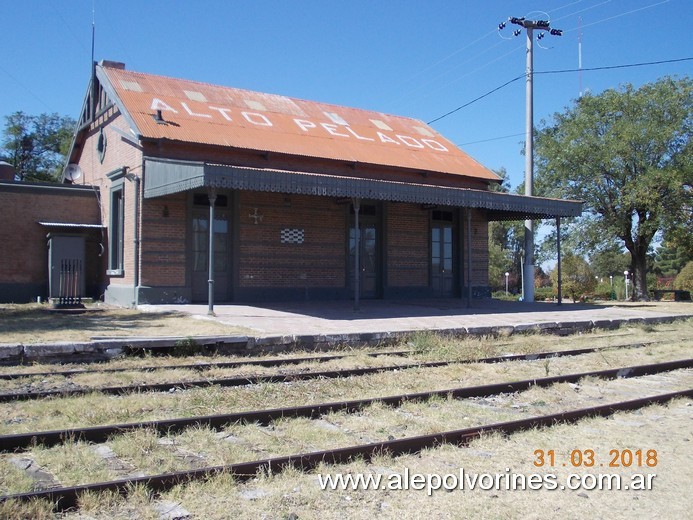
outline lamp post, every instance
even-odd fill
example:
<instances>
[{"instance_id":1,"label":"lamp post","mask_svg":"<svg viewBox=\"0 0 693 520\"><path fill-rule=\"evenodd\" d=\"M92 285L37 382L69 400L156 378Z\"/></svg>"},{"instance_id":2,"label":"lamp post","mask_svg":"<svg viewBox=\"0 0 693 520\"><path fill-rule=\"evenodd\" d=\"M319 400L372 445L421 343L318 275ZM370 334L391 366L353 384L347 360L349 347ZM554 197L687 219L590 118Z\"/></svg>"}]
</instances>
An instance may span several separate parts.
<instances>
[{"instance_id":1,"label":"lamp post","mask_svg":"<svg viewBox=\"0 0 693 520\"><path fill-rule=\"evenodd\" d=\"M629 271L625 270L627 271L624 271L625 283L625 299L627 302L628 298L628 286L629 280L628 275L629 277Z\"/></svg>"},{"instance_id":2,"label":"lamp post","mask_svg":"<svg viewBox=\"0 0 693 520\"><path fill-rule=\"evenodd\" d=\"M611 289L613 290L613 275L611 275L609 276L610 280Z\"/></svg>"},{"instance_id":3,"label":"lamp post","mask_svg":"<svg viewBox=\"0 0 693 520\"><path fill-rule=\"evenodd\" d=\"M507 272L505 272L505 292L506 298L508 295L508 285L509 273Z\"/></svg>"}]
</instances>

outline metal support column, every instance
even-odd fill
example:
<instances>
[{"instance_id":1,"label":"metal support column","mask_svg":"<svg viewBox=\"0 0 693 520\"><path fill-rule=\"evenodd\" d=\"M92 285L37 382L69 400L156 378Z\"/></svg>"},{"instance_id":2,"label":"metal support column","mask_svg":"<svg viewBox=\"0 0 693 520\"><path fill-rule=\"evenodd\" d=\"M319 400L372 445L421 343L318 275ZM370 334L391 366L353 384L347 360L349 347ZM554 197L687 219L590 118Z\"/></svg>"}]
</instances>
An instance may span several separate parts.
<instances>
[{"instance_id":1,"label":"metal support column","mask_svg":"<svg viewBox=\"0 0 693 520\"><path fill-rule=\"evenodd\" d=\"M354 197L353 202L355 221L354 220L355 232L354 240L355 244L354 279L354 310L357 311L360 309L360 275L361 271L360 264L360 225L359 221L360 205L360 199Z\"/></svg>"},{"instance_id":2,"label":"metal support column","mask_svg":"<svg viewBox=\"0 0 693 520\"><path fill-rule=\"evenodd\" d=\"M560 305L562 304L562 285L561 262L561 236L560 221L560 217L556 217L557 243L557 304Z\"/></svg>"},{"instance_id":3,"label":"metal support column","mask_svg":"<svg viewBox=\"0 0 693 520\"><path fill-rule=\"evenodd\" d=\"M208 315L214 315L214 234L215 210L215 203L217 196L215 188L209 188L208 197L209 195L209 204L210 208L209 213L209 236L208 259L209 272L208 277Z\"/></svg>"},{"instance_id":4,"label":"metal support column","mask_svg":"<svg viewBox=\"0 0 693 520\"><path fill-rule=\"evenodd\" d=\"M473 295L472 286L472 228L471 209L466 209L467 225L467 293L467 308L471 307L472 295Z\"/></svg>"},{"instance_id":5,"label":"metal support column","mask_svg":"<svg viewBox=\"0 0 693 520\"><path fill-rule=\"evenodd\" d=\"M133 297L132 304L133 308L137 308L139 304L139 281L140 277L139 272L139 259L140 237L139 233L140 227L139 217L140 195L140 177L131 172L130 172L125 175L126 179L134 184L134 202L133 206L134 218L134 227L133 250L134 254L133 277Z\"/></svg>"}]
</instances>

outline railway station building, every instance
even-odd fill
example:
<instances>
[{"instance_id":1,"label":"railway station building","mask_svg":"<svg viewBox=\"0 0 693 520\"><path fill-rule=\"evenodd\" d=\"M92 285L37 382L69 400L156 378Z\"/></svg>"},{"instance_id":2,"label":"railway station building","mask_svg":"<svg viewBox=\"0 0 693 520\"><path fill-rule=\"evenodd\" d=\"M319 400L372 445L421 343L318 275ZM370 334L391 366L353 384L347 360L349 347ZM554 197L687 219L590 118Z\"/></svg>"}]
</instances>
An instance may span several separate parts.
<instances>
[{"instance_id":1,"label":"railway station building","mask_svg":"<svg viewBox=\"0 0 693 520\"><path fill-rule=\"evenodd\" d=\"M410 118L130 71L122 63L103 61L96 65L86 94L64 179L66 183L92 186L97 194L102 227L102 286L106 302L127 306L140 303L245 302L296 300L392 298L471 298L488 296L488 221L557 218L581 214L580 202L505 194L491 189L500 179L426 124Z\"/></svg>"}]
</instances>

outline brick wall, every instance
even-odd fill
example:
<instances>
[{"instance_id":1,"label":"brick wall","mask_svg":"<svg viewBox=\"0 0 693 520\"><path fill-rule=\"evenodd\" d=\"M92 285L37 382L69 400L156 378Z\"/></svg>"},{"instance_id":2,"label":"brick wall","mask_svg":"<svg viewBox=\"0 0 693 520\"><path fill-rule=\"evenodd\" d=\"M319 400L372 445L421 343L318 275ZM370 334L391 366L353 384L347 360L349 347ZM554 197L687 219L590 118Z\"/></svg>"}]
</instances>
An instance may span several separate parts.
<instances>
[{"instance_id":1,"label":"brick wall","mask_svg":"<svg viewBox=\"0 0 693 520\"><path fill-rule=\"evenodd\" d=\"M471 278L473 287L484 287L488 286L488 262L489 258L488 249L488 224L484 210L472 210L472 269ZM465 244L463 254L463 267L465 274L467 271L467 247ZM466 218L462 224L464 227L463 231L465 238L467 233L467 225Z\"/></svg>"},{"instance_id":2,"label":"brick wall","mask_svg":"<svg viewBox=\"0 0 693 520\"><path fill-rule=\"evenodd\" d=\"M122 135L132 135L127 123L121 115L111 109L92 124L83 142L78 163L84 175L76 183L96 186L101 194L101 221L106 228L106 236L104 257L108 258L108 243L110 207L110 195L111 183L106 175L126 166L133 173L142 176L142 149ZM135 229L134 208L135 187L133 182L123 182L125 222L124 229L123 276L106 277L106 284L123 285L132 285L134 281L134 233ZM102 126L106 140L106 151L101 162L96 146ZM142 201L142 193L139 200Z\"/></svg>"},{"instance_id":3,"label":"brick wall","mask_svg":"<svg viewBox=\"0 0 693 520\"><path fill-rule=\"evenodd\" d=\"M392 203L388 205L387 232L388 286L393 287L428 287L429 281L429 213L420 209L419 205L412 204Z\"/></svg>"},{"instance_id":4,"label":"brick wall","mask_svg":"<svg viewBox=\"0 0 693 520\"><path fill-rule=\"evenodd\" d=\"M145 199L142 204L141 211L141 224L142 228L140 237L141 279L141 284L148 286L176 286L181 287L186 285L186 241L187 219L187 194L182 193L165 197L153 199Z\"/></svg>"},{"instance_id":5,"label":"brick wall","mask_svg":"<svg viewBox=\"0 0 693 520\"><path fill-rule=\"evenodd\" d=\"M240 192L238 229L240 242L239 253L239 287L271 287L280 288L303 287L325 287L340 288L345 286L346 258L345 240L346 234L346 206L335 203L334 199L307 196L252 192ZM282 243L281 234L283 230L289 233L293 230L303 233L303 243ZM261 218L254 218L256 209Z\"/></svg>"}]
</instances>

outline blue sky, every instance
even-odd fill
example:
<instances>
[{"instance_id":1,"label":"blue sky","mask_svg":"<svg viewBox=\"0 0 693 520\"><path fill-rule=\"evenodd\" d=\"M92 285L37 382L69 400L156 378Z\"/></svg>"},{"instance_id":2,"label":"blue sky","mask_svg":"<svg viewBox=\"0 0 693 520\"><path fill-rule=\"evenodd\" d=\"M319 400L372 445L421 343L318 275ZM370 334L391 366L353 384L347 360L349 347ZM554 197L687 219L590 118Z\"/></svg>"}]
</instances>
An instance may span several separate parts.
<instances>
[{"instance_id":1,"label":"blue sky","mask_svg":"<svg viewBox=\"0 0 693 520\"><path fill-rule=\"evenodd\" d=\"M51 112L78 117L90 74L92 15L96 23L96 59L124 61L128 69L413 117L428 122L525 73L525 35L513 39L511 24L498 35L497 24L511 16L550 20L552 26L564 30L563 37L547 37L535 46L535 72L578 68L578 39L582 37L582 68L604 67L693 57L693 39L690 35L693 0L516 0L458 1L426 0L330 1L228 0L224 1L102 0L3 0L0 63L0 117L20 110L30 114ZM521 153L525 119L525 83L521 79L431 125L490 169L507 168L513 187L524 179L524 160ZM570 105L582 89L596 93L628 82L638 86L666 75L692 75L693 60L674 63L599 71L540 75L535 77L535 124Z\"/></svg>"}]
</instances>

